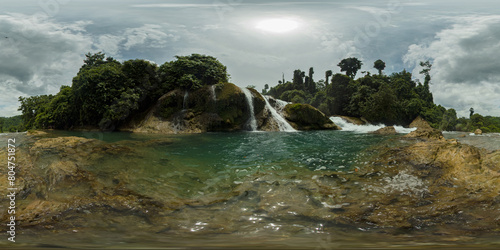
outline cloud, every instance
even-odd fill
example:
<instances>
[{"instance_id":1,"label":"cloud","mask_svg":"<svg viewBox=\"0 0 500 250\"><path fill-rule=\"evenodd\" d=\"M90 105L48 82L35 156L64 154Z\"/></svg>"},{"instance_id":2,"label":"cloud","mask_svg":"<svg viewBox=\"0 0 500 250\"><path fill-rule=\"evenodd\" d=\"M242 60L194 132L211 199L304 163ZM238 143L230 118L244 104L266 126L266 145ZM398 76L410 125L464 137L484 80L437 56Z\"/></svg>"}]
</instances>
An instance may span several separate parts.
<instances>
[{"instance_id":1,"label":"cloud","mask_svg":"<svg viewBox=\"0 0 500 250\"><path fill-rule=\"evenodd\" d=\"M473 106L477 111L493 115L500 115L498 107L500 100L500 89L497 85L500 81L500 62L497 58L500 58L500 16L494 15L490 16L469 16L456 19L454 25L437 33L434 40L424 44L414 44L410 46L408 52L403 58L404 62L411 67L415 65L414 75L418 75L420 68L417 63L421 61L430 60L433 64L431 73L433 85L431 86L436 103L441 103L450 108L456 108L461 115L466 115L469 108Z\"/></svg>"},{"instance_id":2,"label":"cloud","mask_svg":"<svg viewBox=\"0 0 500 250\"><path fill-rule=\"evenodd\" d=\"M54 23L45 16L30 16L18 14L9 14L0 16L0 84L2 88L0 97L3 101L2 115L12 115L17 112L17 97L21 95L26 96L38 94L44 94L57 91L61 85L71 84L71 79L75 74L82 62L82 53L90 50L91 39L84 33L85 27L90 22Z\"/></svg>"}]
</instances>

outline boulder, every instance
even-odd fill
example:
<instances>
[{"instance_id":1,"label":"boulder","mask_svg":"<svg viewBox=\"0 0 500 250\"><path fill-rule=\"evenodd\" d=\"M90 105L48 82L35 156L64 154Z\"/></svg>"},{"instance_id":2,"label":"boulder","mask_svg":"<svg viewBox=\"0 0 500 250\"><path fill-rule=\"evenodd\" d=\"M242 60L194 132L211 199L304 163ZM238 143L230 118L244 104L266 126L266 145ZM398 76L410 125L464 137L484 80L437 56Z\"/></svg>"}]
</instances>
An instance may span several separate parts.
<instances>
[{"instance_id":1,"label":"boulder","mask_svg":"<svg viewBox=\"0 0 500 250\"><path fill-rule=\"evenodd\" d=\"M411 128L417 128L417 130L413 131L405 136L405 137L410 138L431 139L443 139L444 137L441 131L437 129L432 128L427 121L426 121L419 116L408 126Z\"/></svg>"},{"instance_id":2,"label":"boulder","mask_svg":"<svg viewBox=\"0 0 500 250\"><path fill-rule=\"evenodd\" d=\"M476 129L474 133L476 135L482 135L483 133L481 129Z\"/></svg>"},{"instance_id":3,"label":"boulder","mask_svg":"<svg viewBox=\"0 0 500 250\"><path fill-rule=\"evenodd\" d=\"M378 131L371 132L372 134L389 135L393 135L397 134L397 132L393 126L388 126L383 128L376 130Z\"/></svg>"},{"instance_id":4,"label":"boulder","mask_svg":"<svg viewBox=\"0 0 500 250\"><path fill-rule=\"evenodd\" d=\"M27 133L27 135L32 136L40 136L47 135L47 132L36 130L28 130Z\"/></svg>"},{"instance_id":5,"label":"boulder","mask_svg":"<svg viewBox=\"0 0 500 250\"><path fill-rule=\"evenodd\" d=\"M340 130L340 128L336 125L327 117L320 111L312 106L308 104L287 104L284 109L285 117L292 125L294 127L299 130Z\"/></svg>"},{"instance_id":6,"label":"boulder","mask_svg":"<svg viewBox=\"0 0 500 250\"><path fill-rule=\"evenodd\" d=\"M429 127L429 128L418 127L417 130L413 131L406 135L405 136L406 138L410 138L429 139L436 139L440 140L445 138L440 130Z\"/></svg>"},{"instance_id":7,"label":"boulder","mask_svg":"<svg viewBox=\"0 0 500 250\"><path fill-rule=\"evenodd\" d=\"M410 122L409 128L431 128L431 125L430 127L429 123L419 116L413 120L411 124Z\"/></svg>"},{"instance_id":8,"label":"boulder","mask_svg":"<svg viewBox=\"0 0 500 250\"><path fill-rule=\"evenodd\" d=\"M353 117L343 116L338 116L341 118L350 123L357 125L366 125L367 123L366 119L362 118Z\"/></svg>"}]
</instances>

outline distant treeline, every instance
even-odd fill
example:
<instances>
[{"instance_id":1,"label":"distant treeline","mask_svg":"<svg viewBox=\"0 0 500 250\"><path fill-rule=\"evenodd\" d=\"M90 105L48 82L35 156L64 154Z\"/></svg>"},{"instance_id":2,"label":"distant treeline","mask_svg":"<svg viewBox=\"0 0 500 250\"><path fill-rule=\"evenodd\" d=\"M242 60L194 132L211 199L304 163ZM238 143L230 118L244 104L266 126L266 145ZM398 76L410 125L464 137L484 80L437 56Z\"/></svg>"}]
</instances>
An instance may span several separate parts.
<instances>
[{"instance_id":1,"label":"distant treeline","mask_svg":"<svg viewBox=\"0 0 500 250\"><path fill-rule=\"evenodd\" d=\"M487 117L471 113L470 119L462 118L458 119L455 109L447 109L433 102L433 96L429 89L431 82L430 72L432 65L428 62L420 62L423 69L420 73L424 75L424 83L412 79L412 74L404 70L398 73L394 73L389 76L382 74L386 64L381 60L374 61L374 68L378 69L378 74L372 75L368 72L361 72L365 75L357 79L353 79L363 64L358 58L348 58L342 60L338 65L344 74L332 74L332 70L325 71L325 78L316 82L314 78L314 70L312 66L307 73L299 69L294 71L292 81L278 80L278 85L270 88L267 84L262 92L272 96L289 102L310 104L319 109L327 115L340 115L358 117L363 117L373 123L383 123L389 125L409 125L416 117L420 116L429 122L434 127L442 130L453 131L473 131L478 128L486 132L500 132L500 118L487 116Z\"/></svg>"},{"instance_id":2,"label":"distant treeline","mask_svg":"<svg viewBox=\"0 0 500 250\"><path fill-rule=\"evenodd\" d=\"M78 73L73 79L71 86L62 86L56 95L44 95L28 97L19 97L21 116L0 120L3 124L0 128L5 131L32 129L69 129L81 127L99 128L103 130L112 130L145 114L161 96L175 89L195 90L204 86L228 82L227 68L214 57L196 54L188 56L177 56L175 60L159 66L146 60L129 60L122 63L101 53L92 54L88 53ZM486 132L500 132L500 117L484 117L471 111L470 119L457 118L456 111L434 104L432 94L429 89L431 78L429 73L432 66L429 62L422 62L422 73L425 77L424 83L412 80L412 74L404 70L387 76L382 73L386 65L381 59L373 63L379 74L373 75L366 71L363 77L354 79L363 63L356 58L348 58L341 61L338 65L345 74L332 74L331 70L326 71L324 80L314 81L314 68L310 68L307 74L300 70L295 70L292 82L283 80L271 89L268 84L262 92L286 101L310 104L328 115L342 115L365 118L371 122L376 123L407 125L419 115L434 127L444 130L472 131L479 128Z\"/></svg>"},{"instance_id":3,"label":"distant treeline","mask_svg":"<svg viewBox=\"0 0 500 250\"><path fill-rule=\"evenodd\" d=\"M26 130L23 124L22 117L20 116L14 116L12 117L7 118L3 117L0 117L0 133L15 132L21 132Z\"/></svg>"}]
</instances>

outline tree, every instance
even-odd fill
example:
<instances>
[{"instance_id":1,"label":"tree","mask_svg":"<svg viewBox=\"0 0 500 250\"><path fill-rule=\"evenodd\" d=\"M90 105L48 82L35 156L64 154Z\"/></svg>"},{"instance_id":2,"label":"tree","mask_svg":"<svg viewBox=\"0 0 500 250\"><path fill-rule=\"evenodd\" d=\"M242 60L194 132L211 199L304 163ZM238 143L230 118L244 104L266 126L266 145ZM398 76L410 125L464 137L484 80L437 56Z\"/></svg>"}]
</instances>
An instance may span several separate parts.
<instances>
[{"instance_id":1,"label":"tree","mask_svg":"<svg viewBox=\"0 0 500 250\"><path fill-rule=\"evenodd\" d=\"M383 60L378 59L378 60L374 62L374 66L373 67L377 69L379 71L379 75L382 75L382 71L384 70L386 66L385 62L381 61Z\"/></svg>"},{"instance_id":2,"label":"tree","mask_svg":"<svg viewBox=\"0 0 500 250\"><path fill-rule=\"evenodd\" d=\"M424 68L418 73L425 75L424 86L427 88L429 88L430 80L431 80L430 73L432 66L432 65L429 61L423 62L421 60L420 65L420 66Z\"/></svg>"},{"instance_id":3,"label":"tree","mask_svg":"<svg viewBox=\"0 0 500 250\"><path fill-rule=\"evenodd\" d=\"M329 82L329 76L330 78L333 74L332 70L327 70L325 73L325 85L328 86Z\"/></svg>"},{"instance_id":4,"label":"tree","mask_svg":"<svg viewBox=\"0 0 500 250\"><path fill-rule=\"evenodd\" d=\"M119 99L121 95L127 88L127 80L122 70L122 64L114 59L108 57L105 62L100 59L90 64L82 66L76 77L74 77L72 87L74 98L74 108L80 112L77 118L81 125L87 125L96 126L100 124L105 114L109 114L108 108Z\"/></svg>"},{"instance_id":5,"label":"tree","mask_svg":"<svg viewBox=\"0 0 500 250\"><path fill-rule=\"evenodd\" d=\"M293 84L296 89L300 89L303 90L304 86L304 82L305 72L304 72L299 69L298 69L294 71L293 82Z\"/></svg>"},{"instance_id":6,"label":"tree","mask_svg":"<svg viewBox=\"0 0 500 250\"><path fill-rule=\"evenodd\" d=\"M469 111L470 111L470 120L474 114L474 109L471 107Z\"/></svg>"},{"instance_id":7,"label":"tree","mask_svg":"<svg viewBox=\"0 0 500 250\"><path fill-rule=\"evenodd\" d=\"M310 67L309 72L306 83L306 89L310 94L314 94L316 91L316 85L313 79L314 70L313 67Z\"/></svg>"},{"instance_id":8,"label":"tree","mask_svg":"<svg viewBox=\"0 0 500 250\"><path fill-rule=\"evenodd\" d=\"M172 62L167 62L159 67L159 76L162 89L168 90L172 90L177 88L181 88L185 90L195 90L200 88L205 85L211 85L228 82L229 77L226 66L219 62L215 57L197 54L193 54L189 56L176 56L177 60Z\"/></svg>"},{"instance_id":9,"label":"tree","mask_svg":"<svg viewBox=\"0 0 500 250\"><path fill-rule=\"evenodd\" d=\"M352 58L348 58L341 60L341 62L336 66L339 66L341 68L341 72L346 72L346 75L354 79L355 76L358 70L361 69L362 63L361 61L354 57L350 57Z\"/></svg>"}]
</instances>

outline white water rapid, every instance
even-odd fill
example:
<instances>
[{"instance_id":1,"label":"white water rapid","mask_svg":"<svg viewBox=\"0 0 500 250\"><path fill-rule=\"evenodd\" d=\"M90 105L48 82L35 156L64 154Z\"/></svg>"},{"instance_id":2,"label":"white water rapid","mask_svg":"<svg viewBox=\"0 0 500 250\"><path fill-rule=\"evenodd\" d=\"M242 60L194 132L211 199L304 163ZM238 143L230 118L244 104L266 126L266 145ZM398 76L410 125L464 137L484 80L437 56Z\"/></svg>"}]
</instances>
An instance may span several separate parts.
<instances>
[{"instance_id":1,"label":"white water rapid","mask_svg":"<svg viewBox=\"0 0 500 250\"><path fill-rule=\"evenodd\" d=\"M245 95L249 109L250 113L250 117L247 123L250 129L250 131L257 131L257 123L254 112L253 100L253 96L251 92L251 91L246 88L241 88L241 89Z\"/></svg>"},{"instance_id":2,"label":"white water rapid","mask_svg":"<svg viewBox=\"0 0 500 250\"><path fill-rule=\"evenodd\" d=\"M279 114L275 108L271 106L268 100L269 96L263 96L266 103L266 108L270 111L271 115L278 125L278 127L280 131L289 132L294 132L298 131L296 130ZM279 103L277 99L276 102L281 108L282 104L284 103ZM282 107L283 109L284 107L284 106Z\"/></svg>"},{"instance_id":3,"label":"white water rapid","mask_svg":"<svg viewBox=\"0 0 500 250\"><path fill-rule=\"evenodd\" d=\"M382 124L376 125L370 125L372 124L364 125L358 125L350 123L339 117L330 117L330 118L334 123L342 128L342 131L349 131L359 133L366 133L373 132L379 129L386 127L386 126ZM406 134L416 130L416 128L405 128L401 126L394 126L395 129L397 133Z\"/></svg>"}]
</instances>

